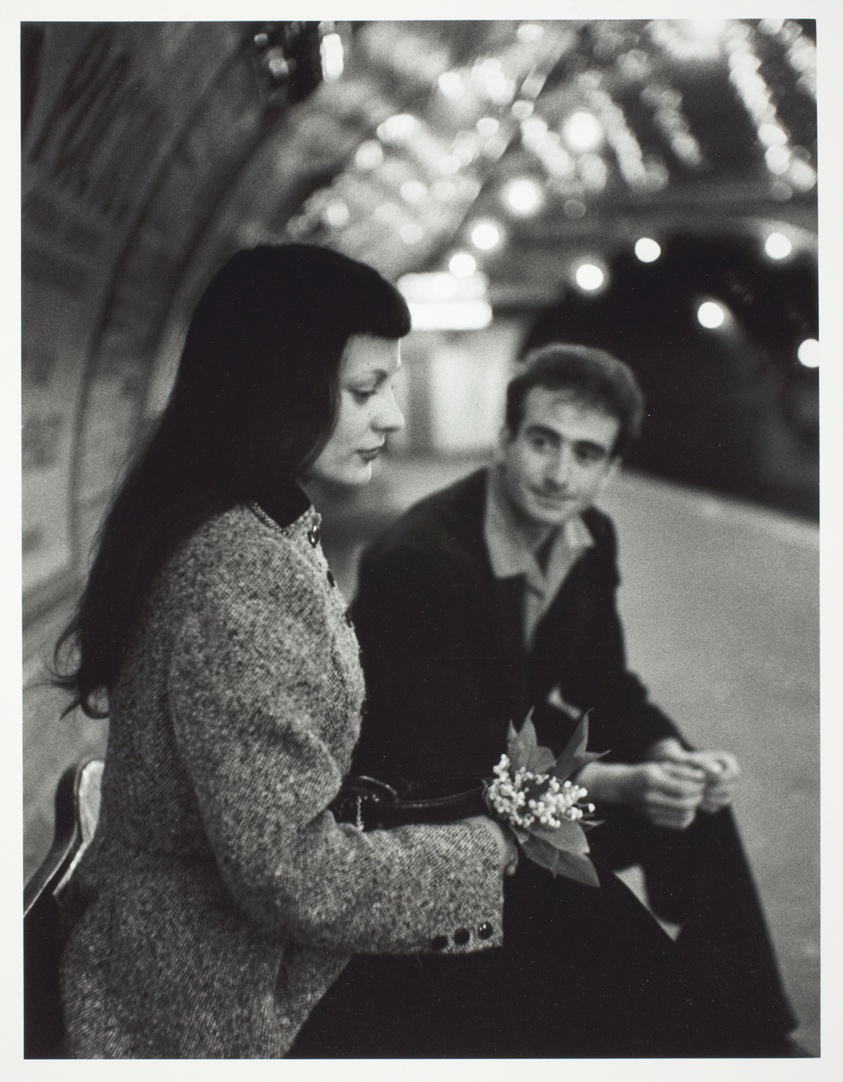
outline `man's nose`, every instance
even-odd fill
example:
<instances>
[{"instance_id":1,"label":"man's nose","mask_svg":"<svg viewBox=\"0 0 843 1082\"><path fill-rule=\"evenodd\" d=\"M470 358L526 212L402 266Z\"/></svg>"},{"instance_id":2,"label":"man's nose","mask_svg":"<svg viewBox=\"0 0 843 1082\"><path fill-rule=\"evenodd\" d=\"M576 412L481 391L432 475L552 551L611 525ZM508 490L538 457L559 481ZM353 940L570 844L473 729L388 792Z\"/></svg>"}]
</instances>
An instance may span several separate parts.
<instances>
[{"instance_id":1,"label":"man's nose","mask_svg":"<svg viewBox=\"0 0 843 1082\"><path fill-rule=\"evenodd\" d=\"M570 449L561 447L546 467L545 476L547 482L561 488L565 488L570 484L572 476L573 459Z\"/></svg>"}]
</instances>

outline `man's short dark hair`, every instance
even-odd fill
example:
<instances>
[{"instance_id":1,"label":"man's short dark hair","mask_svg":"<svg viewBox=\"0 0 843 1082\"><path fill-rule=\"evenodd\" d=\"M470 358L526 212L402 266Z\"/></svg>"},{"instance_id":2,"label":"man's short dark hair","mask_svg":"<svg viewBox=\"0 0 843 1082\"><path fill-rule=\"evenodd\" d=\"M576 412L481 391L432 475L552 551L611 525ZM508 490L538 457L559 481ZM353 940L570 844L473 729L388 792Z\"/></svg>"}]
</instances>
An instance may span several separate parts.
<instances>
[{"instance_id":1,"label":"man's short dark hair","mask_svg":"<svg viewBox=\"0 0 843 1082\"><path fill-rule=\"evenodd\" d=\"M624 456L638 436L644 413L644 397L633 373L628 366L604 350L589 346L553 343L532 351L525 356L520 365L520 370L507 386L505 421L511 434L516 434L523 418L525 395L534 387L567 392L573 401L608 414L617 419L620 426L612 455Z\"/></svg>"}]
</instances>

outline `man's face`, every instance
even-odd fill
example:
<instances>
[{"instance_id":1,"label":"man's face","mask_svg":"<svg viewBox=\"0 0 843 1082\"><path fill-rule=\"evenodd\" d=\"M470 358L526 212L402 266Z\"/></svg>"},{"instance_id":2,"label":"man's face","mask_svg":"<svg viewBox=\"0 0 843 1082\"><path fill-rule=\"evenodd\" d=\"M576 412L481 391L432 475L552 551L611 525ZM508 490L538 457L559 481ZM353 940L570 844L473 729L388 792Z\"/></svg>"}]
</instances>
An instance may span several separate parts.
<instances>
[{"instance_id":1,"label":"man's face","mask_svg":"<svg viewBox=\"0 0 843 1082\"><path fill-rule=\"evenodd\" d=\"M537 526L558 526L581 513L591 505L617 468L618 459L611 455L620 426L616 418L607 413L579 403L572 399L569 392L533 387L526 393L522 420L515 435L505 428L501 435L503 474L507 491L516 511L527 523Z\"/></svg>"}]
</instances>

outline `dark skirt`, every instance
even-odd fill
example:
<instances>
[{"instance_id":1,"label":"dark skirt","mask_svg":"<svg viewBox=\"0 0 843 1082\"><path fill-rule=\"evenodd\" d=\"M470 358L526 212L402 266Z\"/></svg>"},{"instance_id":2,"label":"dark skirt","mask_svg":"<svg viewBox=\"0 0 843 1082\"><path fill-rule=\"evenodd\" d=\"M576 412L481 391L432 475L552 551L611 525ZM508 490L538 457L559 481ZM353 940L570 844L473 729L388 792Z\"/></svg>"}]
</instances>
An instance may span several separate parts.
<instances>
[{"instance_id":1,"label":"dark skirt","mask_svg":"<svg viewBox=\"0 0 843 1082\"><path fill-rule=\"evenodd\" d=\"M522 858L517 873L506 882L504 947L462 956L355 957L311 1014L288 1055L295 1058L572 1057L661 1057L773 1055L744 1034L740 1018L699 983L671 939L627 887L612 873L600 867L601 887L593 888L553 876Z\"/></svg>"}]
</instances>

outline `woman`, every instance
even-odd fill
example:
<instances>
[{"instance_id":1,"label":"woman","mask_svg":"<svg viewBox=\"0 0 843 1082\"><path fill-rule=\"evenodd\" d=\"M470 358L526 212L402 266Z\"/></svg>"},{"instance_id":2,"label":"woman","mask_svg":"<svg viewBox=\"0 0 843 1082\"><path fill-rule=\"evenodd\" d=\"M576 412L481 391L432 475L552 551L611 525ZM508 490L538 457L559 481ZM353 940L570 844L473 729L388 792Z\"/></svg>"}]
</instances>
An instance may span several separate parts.
<instances>
[{"instance_id":1,"label":"woman","mask_svg":"<svg viewBox=\"0 0 843 1082\"><path fill-rule=\"evenodd\" d=\"M328 250L291 244L239 252L216 275L194 311L171 398L154 435L121 489L104 525L97 555L76 616L61 642L78 647L76 667L61 681L88 714L110 717L100 823L95 841L73 880L62 979L68 1053L77 1057L276 1057L285 1055L304 1020L354 953L465 953L501 942L503 869L512 855L500 826L481 816L442 826L417 825L369 832L338 822L328 808L340 788L356 740L364 690L355 635L319 545L319 516L305 493L321 483L364 484L387 434L404 423L391 388L410 315L400 294L372 269Z\"/></svg>"}]
</instances>

